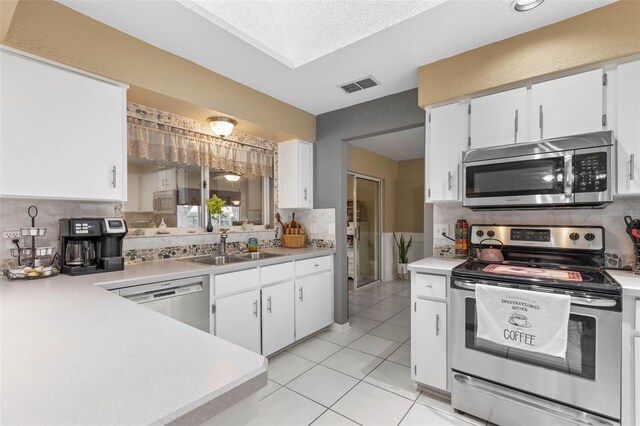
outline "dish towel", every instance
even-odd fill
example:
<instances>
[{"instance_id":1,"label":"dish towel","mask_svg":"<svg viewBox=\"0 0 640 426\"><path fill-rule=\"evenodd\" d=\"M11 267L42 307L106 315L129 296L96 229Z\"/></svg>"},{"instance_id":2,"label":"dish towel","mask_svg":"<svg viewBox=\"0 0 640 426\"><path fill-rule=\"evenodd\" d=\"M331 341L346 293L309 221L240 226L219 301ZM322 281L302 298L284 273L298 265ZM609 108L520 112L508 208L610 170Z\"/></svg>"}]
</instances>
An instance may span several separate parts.
<instances>
[{"instance_id":1,"label":"dish towel","mask_svg":"<svg viewBox=\"0 0 640 426\"><path fill-rule=\"evenodd\" d=\"M568 334L568 326L571 296L476 284L475 288L477 315L477 337L505 346L543 354L564 359L566 354Z\"/></svg>"}]
</instances>

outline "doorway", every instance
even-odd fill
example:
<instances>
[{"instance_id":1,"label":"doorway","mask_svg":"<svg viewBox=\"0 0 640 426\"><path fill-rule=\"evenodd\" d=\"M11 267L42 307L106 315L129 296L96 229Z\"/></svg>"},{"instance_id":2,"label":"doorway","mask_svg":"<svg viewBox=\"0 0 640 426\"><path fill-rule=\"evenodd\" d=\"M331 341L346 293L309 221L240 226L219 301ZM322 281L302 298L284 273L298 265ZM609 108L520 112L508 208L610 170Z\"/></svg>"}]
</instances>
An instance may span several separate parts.
<instances>
[{"instance_id":1,"label":"doorway","mask_svg":"<svg viewBox=\"0 0 640 426\"><path fill-rule=\"evenodd\" d=\"M348 284L349 294L362 287L380 280L381 270L381 191L382 185L380 179L355 173L349 172L347 178L347 236Z\"/></svg>"}]
</instances>

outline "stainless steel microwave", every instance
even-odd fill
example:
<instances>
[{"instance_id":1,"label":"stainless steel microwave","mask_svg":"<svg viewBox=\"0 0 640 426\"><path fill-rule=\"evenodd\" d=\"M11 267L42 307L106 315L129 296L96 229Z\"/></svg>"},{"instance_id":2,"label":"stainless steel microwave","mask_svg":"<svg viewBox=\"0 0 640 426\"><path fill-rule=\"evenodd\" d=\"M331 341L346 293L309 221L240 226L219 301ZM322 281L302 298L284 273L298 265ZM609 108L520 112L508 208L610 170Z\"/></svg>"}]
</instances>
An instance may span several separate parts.
<instances>
[{"instance_id":1,"label":"stainless steel microwave","mask_svg":"<svg viewBox=\"0 0 640 426\"><path fill-rule=\"evenodd\" d=\"M591 133L528 143L520 143L466 151L463 155L463 206L474 209L527 208L557 207L602 206L613 201L612 188L613 181L612 158L613 139L612 130Z\"/></svg>"}]
</instances>

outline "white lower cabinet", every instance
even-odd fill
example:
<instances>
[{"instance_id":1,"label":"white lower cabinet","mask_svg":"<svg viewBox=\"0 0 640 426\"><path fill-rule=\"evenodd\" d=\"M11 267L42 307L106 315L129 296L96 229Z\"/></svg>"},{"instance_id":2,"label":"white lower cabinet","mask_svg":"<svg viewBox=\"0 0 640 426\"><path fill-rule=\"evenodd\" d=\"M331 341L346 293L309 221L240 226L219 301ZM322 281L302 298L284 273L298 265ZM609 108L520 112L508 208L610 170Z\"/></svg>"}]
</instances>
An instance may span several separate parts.
<instances>
[{"instance_id":1,"label":"white lower cabinet","mask_svg":"<svg viewBox=\"0 0 640 426\"><path fill-rule=\"evenodd\" d=\"M333 322L333 256L321 256L297 261L291 261L222 274L214 275L213 283L211 330L215 330L215 335L252 351L268 356L288 346L296 341L320 330Z\"/></svg>"},{"instance_id":2,"label":"white lower cabinet","mask_svg":"<svg viewBox=\"0 0 640 426\"><path fill-rule=\"evenodd\" d=\"M332 312L332 288L333 284L331 271L324 272L300 278L296 278L295 285L295 321L296 339L300 339L333 323Z\"/></svg>"},{"instance_id":3,"label":"white lower cabinet","mask_svg":"<svg viewBox=\"0 0 640 426\"><path fill-rule=\"evenodd\" d=\"M634 390L635 398L635 425L640 424L640 337L636 337L634 340L634 348L635 354L634 358L635 378Z\"/></svg>"},{"instance_id":4,"label":"white lower cabinet","mask_svg":"<svg viewBox=\"0 0 640 426\"><path fill-rule=\"evenodd\" d=\"M267 356L293 343L295 339L294 330L294 282L291 280L262 289L262 354Z\"/></svg>"},{"instance_id":5,"label":"white lower cabinet","mask_svg":"<svg viewBox=\"0 0 640 426\"><path fill-rule=\"evenodd\" d=\"M417 355L414 361L414 373L416 381L447 392L448 375L447 366L447 306L446 302L419 299L414 302L414 315L416 328L415 341L411 344L415 345L415 351Z\"/></svg>"},{"instance_id":6,"label":"white lower cabinet","mask_svg":"<svg viewBox=\"0 0 640 426\"><path fill-rule=\"evenodd\" d=\"M216 306L216 336L258 353L261 353L260 314L259 291L258 289L217 299L215 304Z\"/></svg>"}]
</instances>

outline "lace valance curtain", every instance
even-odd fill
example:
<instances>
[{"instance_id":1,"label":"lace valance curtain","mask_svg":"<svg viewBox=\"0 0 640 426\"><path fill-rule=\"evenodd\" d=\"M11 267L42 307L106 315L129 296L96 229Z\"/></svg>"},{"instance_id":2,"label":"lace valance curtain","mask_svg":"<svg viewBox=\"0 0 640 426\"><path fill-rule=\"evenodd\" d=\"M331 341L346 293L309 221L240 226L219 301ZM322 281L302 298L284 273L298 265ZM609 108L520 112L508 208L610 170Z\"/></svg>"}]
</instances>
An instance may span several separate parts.
<instances>
[{"instance_id":1,"label":"lace valance curtain","mask_svg":"<svg viewBox=\"0 0 640 426\"><path fill-rule=\"evenodd\" d=\"M273 176L273 167L274 155L273 151L220 139L212 136L146 120L127 116L128 128L128 156L136 158L156 162L203 166L246 176Z\"/></svg>"}]
</instances>

